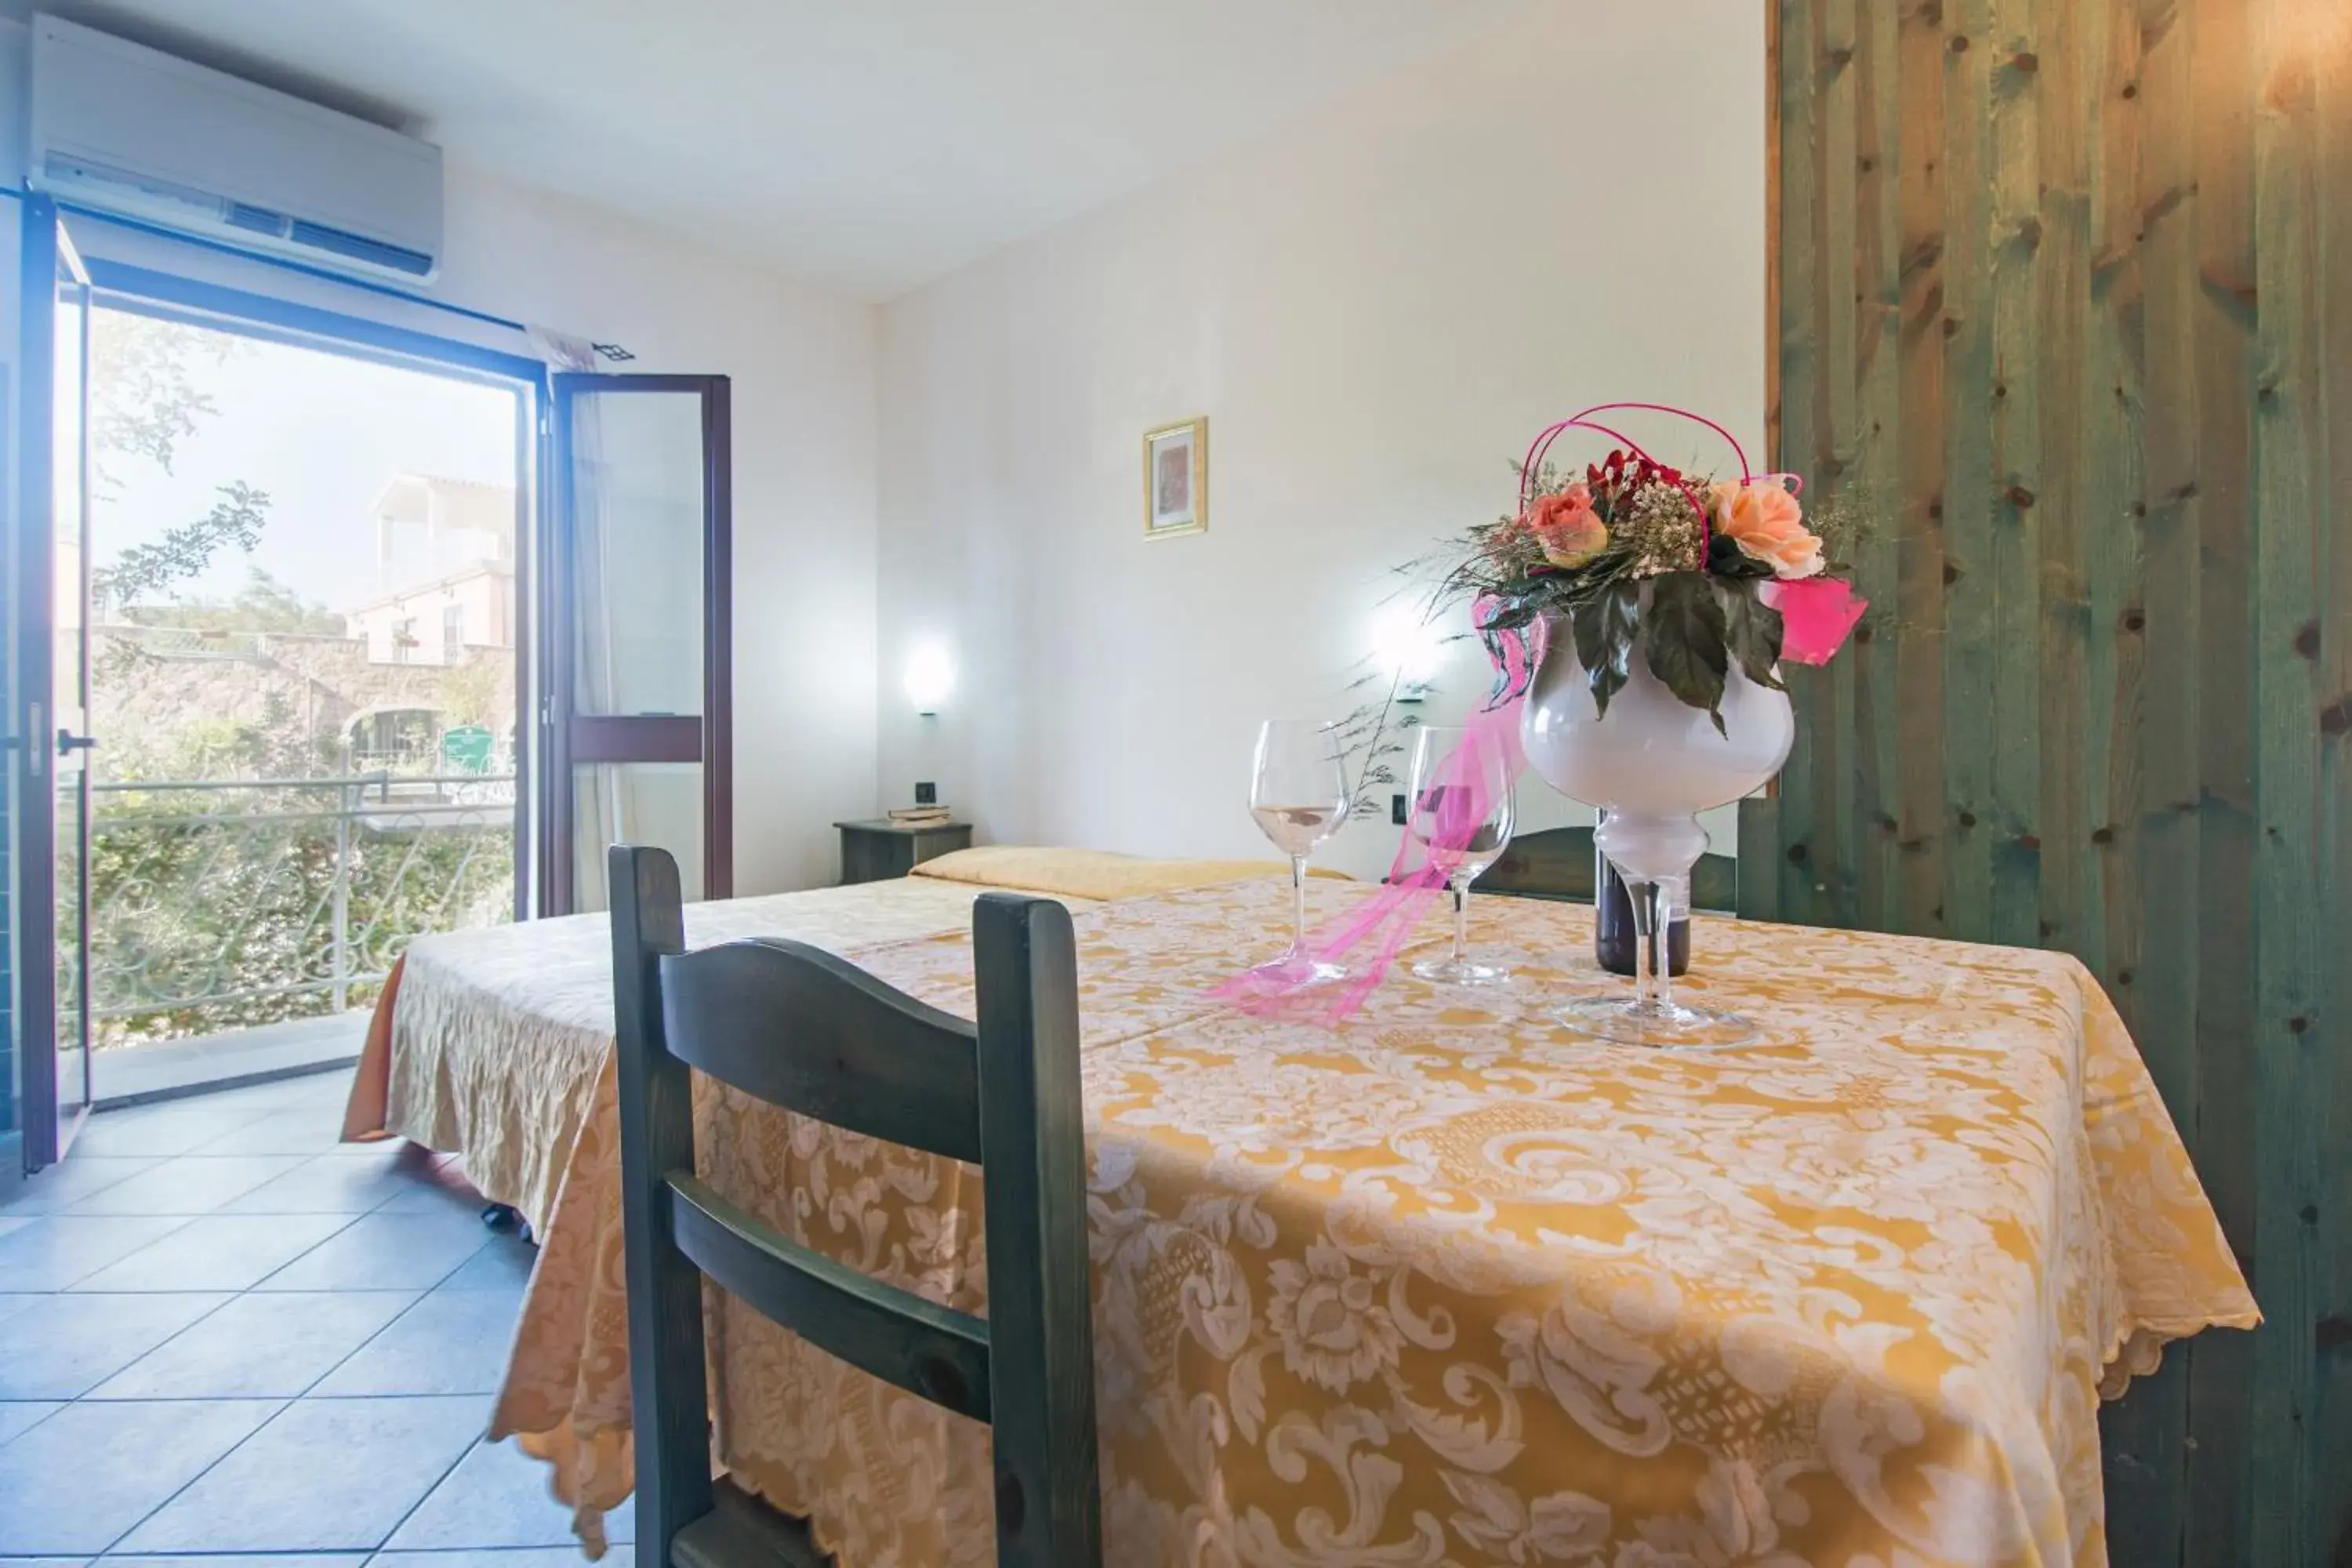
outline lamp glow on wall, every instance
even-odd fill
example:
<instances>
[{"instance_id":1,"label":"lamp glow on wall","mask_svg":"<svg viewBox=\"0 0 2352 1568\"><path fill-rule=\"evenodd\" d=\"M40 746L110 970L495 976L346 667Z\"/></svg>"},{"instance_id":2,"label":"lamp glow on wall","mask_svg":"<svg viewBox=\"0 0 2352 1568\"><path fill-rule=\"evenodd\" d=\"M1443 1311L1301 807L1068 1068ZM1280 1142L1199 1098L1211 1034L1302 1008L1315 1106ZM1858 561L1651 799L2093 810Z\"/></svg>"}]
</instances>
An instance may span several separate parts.
<instances>
[{"instance_id":1,"label":"lamp glow on wall","mask_svg":"<svg viewBox=\"0 0 2352 1568\"><path fill-rule=\"evenodd\" d=\"M954 689L955 666L945 646L936 641L927 641L915 645L908 653L903 679L904 692L920 716L933 719Z\"/></svg>"},{"instance_id":2,"label":"lamp glow on wall","mask_svg":"<svg viewBox=\"0 0 2352 1568\"><path fill-rule=\"evenodd\" d=\"M1395 682L1397 701L1417 702L1427 699L1431 683L1444 661L1444 637L1438 625L1427 619L1416 604L1391 604L1382 612L1374 627L1374 658L1381 670Z\"/></svg>"}]
</instances>

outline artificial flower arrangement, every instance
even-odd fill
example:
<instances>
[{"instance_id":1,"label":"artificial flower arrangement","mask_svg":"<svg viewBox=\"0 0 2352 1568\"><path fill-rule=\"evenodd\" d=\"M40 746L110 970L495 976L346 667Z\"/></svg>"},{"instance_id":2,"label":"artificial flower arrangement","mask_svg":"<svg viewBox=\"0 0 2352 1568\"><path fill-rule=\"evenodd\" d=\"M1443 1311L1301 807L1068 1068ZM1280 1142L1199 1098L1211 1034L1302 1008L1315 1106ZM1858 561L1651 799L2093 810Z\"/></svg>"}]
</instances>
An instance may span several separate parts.
<instances>
[{"instance_id":1,"label":"artificial flower arrangement","mask_svg":"<svg viewBox=\"0 0 2352 1568\"><path fill-rule=\"evenodd\" d=\"M1492 650L1550 612L1565 619L1601 713L1629 679L1637 644L1652 673L1682 702L1707 712L1721 731L1720 703L1733 666L1758 685L1782 689L1779 662L1823 663L1843 645L1865 607L1807 522L1795 475L1748 473L1729 481L1667 467L1612 430L1601 432L1622 444L1578 476L1545 462L1550 440L1569 427L1601 429L1589 421L1602 407L1560 423L1538 440L1523 467L1519 511L1471 530L1438 595L1441 603L1474 602L1477 628Z\"/></svg>"}]
</instances>

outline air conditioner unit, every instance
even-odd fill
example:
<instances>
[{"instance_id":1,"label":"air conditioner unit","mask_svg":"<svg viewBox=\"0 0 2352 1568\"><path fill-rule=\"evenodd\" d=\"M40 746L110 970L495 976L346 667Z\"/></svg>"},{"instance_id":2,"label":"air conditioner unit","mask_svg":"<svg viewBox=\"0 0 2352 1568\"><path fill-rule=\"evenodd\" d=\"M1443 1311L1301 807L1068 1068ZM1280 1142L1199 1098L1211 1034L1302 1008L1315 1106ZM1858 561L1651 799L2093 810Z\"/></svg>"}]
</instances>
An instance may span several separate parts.
<instances>
[{"instance_id":1,"label":"air conditioner unit","mask_svg":"<svg viewBox=\"0 0 2352 1568\"><path fill-rule=\"evenodd\" d=\"M414 285L429 282L438 271L442 237L442 158L436 146L142 46L43 14L33 18L27 184L65 202L140 219L204 237L356 274Z\"/></svg>"}]
</instances>

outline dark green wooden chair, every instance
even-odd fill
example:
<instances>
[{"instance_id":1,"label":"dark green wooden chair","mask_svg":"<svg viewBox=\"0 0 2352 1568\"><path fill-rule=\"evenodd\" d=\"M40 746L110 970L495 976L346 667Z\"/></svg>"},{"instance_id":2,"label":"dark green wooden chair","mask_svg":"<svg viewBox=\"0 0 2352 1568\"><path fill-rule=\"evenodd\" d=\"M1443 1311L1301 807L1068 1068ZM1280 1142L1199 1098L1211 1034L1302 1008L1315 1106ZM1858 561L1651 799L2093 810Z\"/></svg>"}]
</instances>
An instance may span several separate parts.
<instances>
[{"instance_id":1,"label":"dark green wooden chair","mask_svg":"<svg viewBox=\"0 0 2352 1568\"><path fill-rule=\"evenodd\" d=\"M727 1479L713 1481L704 1345L703 1275L814 1346L937 1405L992 1425L997 1560L1007 1568L1097 1568L1100 1544L1074 941L1067 910L1057 902L994 891L980 897L973 914L978 1026L898 993L839 958L799 942L759 939L685 952L677 864L664 850L615 846L609 851L629 1338L635 1415L638 1568L735 1568L750 1564L820 1564L806 1531ZM989 1312L983 1321L866 1277L769 1227L696 1177L690 1068L771 1103L854 1131L983 1166Z\"/></svg>"}]
</instances>

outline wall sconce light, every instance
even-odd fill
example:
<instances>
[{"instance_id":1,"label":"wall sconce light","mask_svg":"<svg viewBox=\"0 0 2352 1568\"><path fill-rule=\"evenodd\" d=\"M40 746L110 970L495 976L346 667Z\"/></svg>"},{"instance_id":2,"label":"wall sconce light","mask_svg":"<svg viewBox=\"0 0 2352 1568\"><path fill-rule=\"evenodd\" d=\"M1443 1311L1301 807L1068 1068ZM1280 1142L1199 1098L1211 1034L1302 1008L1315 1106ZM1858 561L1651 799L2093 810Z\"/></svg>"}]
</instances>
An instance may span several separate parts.
<instances>
[{"instance_id":1,"label":"wall sconce light","mask_svg":"<svg viewBox=\"0 0 2352 1568\"><path fill-rule=\"evenodd\" d=\"M1424 618L1414 605L1395 605L1384 612L1375 628L1375 657L1381 670L1392 679L1399 702L1421 702L1429 696L1432 681L1444 661L1444 640L1436 625Z\"/></svg>"},{"instance_id":2,"label":"wall sconce light","mask_svg":"<svg viewBox=\"0 0 2352 1568\"><path fill-rule=\"evenodd\" d=\"M937 642L926 642L917 645L908 655L903 680L905 694L921 717L934 718L953 689L955 673L953 664L945 647Z\"/></svg>"}]
</instances>

